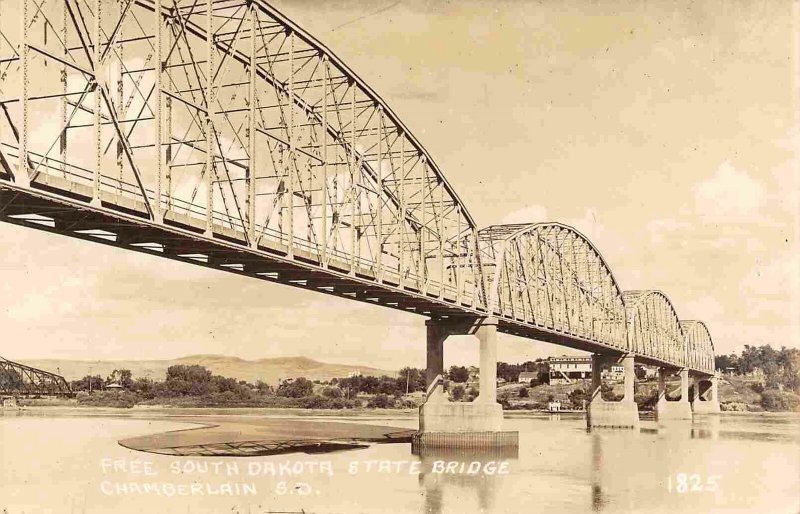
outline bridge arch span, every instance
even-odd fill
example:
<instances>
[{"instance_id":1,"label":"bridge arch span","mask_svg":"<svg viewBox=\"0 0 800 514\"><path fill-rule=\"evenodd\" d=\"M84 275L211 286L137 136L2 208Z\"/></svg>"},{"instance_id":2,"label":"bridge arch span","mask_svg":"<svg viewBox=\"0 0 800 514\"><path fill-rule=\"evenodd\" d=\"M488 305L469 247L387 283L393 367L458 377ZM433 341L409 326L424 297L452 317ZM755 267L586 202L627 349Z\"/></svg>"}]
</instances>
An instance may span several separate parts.
<instances>
[{"instance_id":1,"label":"bridge arch span","mask_svg":"<svg viewBox=\"0 0 800 514\"><path fill-rule=\"evenodd\" d=\"M682 366L686 366L686 350L684 334L676 311L671 301L663 292L655 290L636 290L625 292L623 296L625 302L628 319L628 343L631 351Z\"/></svg>"},{"instance_id":2,"label":"bridge arch span","mask_svg":"<svg viewBox=\"0 0 800 514\"><path fill-rule=\"evenodd\" d=\"M685 342L687 350L687 366L708 373L714 373L715 369L714 355L714 347L710 332L704 322L696 320L682 320L680 323L685 336Z\"/></svg>"},{"instance_id":3,"label":"bridge arch span","mask_svg":"<svg viewBox=\"0 0 800 514\"><path fill-rule=\"evenodd\" d=\"M622 292L610 268L600 253L590 240L574 228L560 223L534 223L511 225L495 225L479 231L481 263L489 285L487 294L490 304L489 310L498 316L515 319L603 344L621 350L628 350L625 334L625 309Z\"/></svg>"},{"instance_id":4,"label":"bridge arch span","mask_svg":"<svg viewBox=\"0 0 800 514\"><path fill-rule=\"evenodd\" d=\"M61 1L34 4L31 0L16 0L3 4L9 15L0 20L0 57L0 72L14 66L15 73L0 73L0 101L9 112L0 117L0 174L11 175L12 181L34 187L73 191L77 197L111 208L123 205L125 212L209 234L219 234L253 248L264 248L326 267L402 285L424 294L453 297L481 309L485 303L473 262L476 246L476 224L433 158L386 102L328 48L266 2L255 0L172 2L141 0L117 3L97 0L102 9ZM54 120L48 129L32 131L34 118ZM33 38L51 30L57 37ZM20 31L20 17L30 29Z\"/></svg>"}]
</instances>

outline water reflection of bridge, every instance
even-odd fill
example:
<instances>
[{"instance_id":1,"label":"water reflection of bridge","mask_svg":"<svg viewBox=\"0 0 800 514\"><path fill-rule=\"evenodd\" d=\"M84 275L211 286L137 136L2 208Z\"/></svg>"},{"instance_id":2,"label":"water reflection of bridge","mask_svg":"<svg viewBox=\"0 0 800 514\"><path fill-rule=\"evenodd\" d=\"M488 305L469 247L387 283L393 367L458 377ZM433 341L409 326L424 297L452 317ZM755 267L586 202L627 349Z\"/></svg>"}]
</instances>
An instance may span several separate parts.
<instances>
[{"instance_id":1,"label":"water reflection of bridge","mask_svg":"<svg viewBox=\"0 0 800 514\"><path fill-rule=\"evenodd\" d=\"M597 248L575 229L555 222L479 227L436 162L381 97L320 42L264 1L174 2L143 0L117 3L95 0L92 8L69 0L35 3L30 0L4 1L0 29L0 217L2 221L413 313L428 317L428 402L421 412L423 431L498 432L502 414L494 399L497 331L595 353L597 360L622 360L626 370L626 397L619 405L595 399L590 407L590 424L633 425L636 418L632 392L633 360L703 378L713 375L713 344L702 322L682 322L664 293L652 291L624 292ZM480 338L481 394L474 404L450 405L441 394L443 340L453 334L475 334ZM685 417L686 395L681 406L662 409Z\"/></svg>"},{"instance_id":2,"label":"water reflection of bridge","mask_svg":"<svg viewBox=\"0 0 800 514\"><path fill-rule=\"evenodd\" d=\"M517 447L503 447L490 450L441 448L435 449L423 449L417 452L421 462L422 471L419 475L419 481L425 492L425 513L435 514L451 510L446 508L448 495L458 496L460 505L477 505L476 512L492 512L494 503L505 476L512 472L511 467L515 464L518 457ZM463 498L463 493L474 498Z\"/></svg>"}]
</instances>

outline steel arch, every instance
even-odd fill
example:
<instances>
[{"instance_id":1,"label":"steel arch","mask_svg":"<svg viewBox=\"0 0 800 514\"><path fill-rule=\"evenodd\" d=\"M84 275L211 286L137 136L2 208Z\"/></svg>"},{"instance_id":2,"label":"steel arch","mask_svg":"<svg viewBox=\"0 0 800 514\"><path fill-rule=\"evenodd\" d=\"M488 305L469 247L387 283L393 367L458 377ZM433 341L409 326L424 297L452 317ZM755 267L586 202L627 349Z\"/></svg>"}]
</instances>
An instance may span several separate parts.
<instances>
[{"instance_id":1,"label":"steel arch","mask_svg":"<svg viewBox=\"0 0 800 514\"><path fill-rule=\"evenodd\" d=\"M685 343L687 351L687 367L700 370L710 374L715 372L715 357L713 341L706 325L702 321L692 320L683 320L680 322L685 338Z\"/></svg>"},{"instance_id":2,"label":"steel arch","mask_svg":"<svg viewBox=\"0 0 800 514\"><path fill-rule=\"evenodd\" d=\"M660 291L652 290L648 291L626 291L623 295L625 302L628 319L628 334L629 346L632 351L681 366L686 366L686 353L685 340L678 316L671 302L665 294Z\"/></svg>"},{"instance_id":3,"label":"steel arch","mask_svg":"<svg viewBox=\"0 0 800 514\"><path fill-rule=\"evenodd\" d=\"M492 277L489 296L490 311L499 316L519 320L623 350L628 349L625 334L625 309L621 291L610 269L599 252L589 240L574 228L558 223L537 223L520 225L497 225L481 230L478 235L484 274Z\"/></svg>"},{"instance_id":4,"label":"steel arch","mask_svg":"<svg viewBox=\"0 0 800 514\"><path fill-rule=\"evenodd\" d=\"M0 97L5 115L0 117L1 170L18 182L69 190L98 204L119 206L159 223L163 220L299 257L333 268L405 285L427 294L458 296L468 304L483 305L474 271L475 223L433 159L384 101L328 49L265 2L244 0L155 2L151 0L94 0L91 5L70 0L2 0L5 22L0 27ZM31 131L33 120L50 119L49 130Z\"/></svg>"}]
</instances>

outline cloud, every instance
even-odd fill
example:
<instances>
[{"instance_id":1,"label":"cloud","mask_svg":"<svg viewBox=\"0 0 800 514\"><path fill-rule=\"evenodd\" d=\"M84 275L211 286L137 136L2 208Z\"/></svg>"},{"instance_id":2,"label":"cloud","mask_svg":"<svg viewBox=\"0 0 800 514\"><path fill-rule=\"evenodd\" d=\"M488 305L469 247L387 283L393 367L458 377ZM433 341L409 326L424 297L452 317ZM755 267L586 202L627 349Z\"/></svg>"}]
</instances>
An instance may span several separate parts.
<instances>
[{"instance_id":1,"label":"cloud","mask_svg":"<svg viewBox=\"0 0 800 514\"><path fill-rule=\"evenodd\" d=\"M693 189L696 213L703 221L711 223L740 223L757 222L763 217L761 212L766 195L764 186L746 172L735 167L726 161L722 163L711 178L697 184Z\"/></svg>"}]
</instances>

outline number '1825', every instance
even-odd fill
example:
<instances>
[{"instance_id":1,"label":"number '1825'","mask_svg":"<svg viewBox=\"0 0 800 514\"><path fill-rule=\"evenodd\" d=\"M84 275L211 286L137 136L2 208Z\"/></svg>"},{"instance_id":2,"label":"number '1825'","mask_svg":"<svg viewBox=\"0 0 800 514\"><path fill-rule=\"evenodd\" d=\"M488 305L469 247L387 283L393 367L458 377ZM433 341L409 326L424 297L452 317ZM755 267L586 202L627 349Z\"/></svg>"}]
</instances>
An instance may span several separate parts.
<instances>
[{"instance_id":1,"label":"number '1825'","mask_svg":"<svg viewBox=\"0 0 800 514\"><path fill-rule=\"evenodd\" d=\"M720 475L710 475L704 478L699 474L676 473L678 474L668 476L668 491L680 493L713 492L719 490L719 485Z\"/></svg>"}]
</instances>

